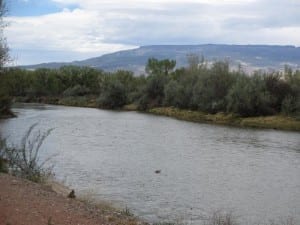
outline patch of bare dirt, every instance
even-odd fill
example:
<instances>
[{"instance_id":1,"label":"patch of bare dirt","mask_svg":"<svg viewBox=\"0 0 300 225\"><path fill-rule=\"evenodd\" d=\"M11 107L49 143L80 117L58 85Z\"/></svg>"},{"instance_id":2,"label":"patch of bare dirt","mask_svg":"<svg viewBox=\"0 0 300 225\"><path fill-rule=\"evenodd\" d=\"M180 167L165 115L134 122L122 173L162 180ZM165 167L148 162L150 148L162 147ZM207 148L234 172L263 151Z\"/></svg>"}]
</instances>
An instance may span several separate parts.
<instances>
[{"instance_id":1,"label":"patch of bare dirt","mask_svg":"<svg viewBox=\"0 0 300 225\"><path fill-rule=\"evenodd\" d=\"M144 224L133 217L125 216L120 212L110 208L93 205L74 199L67 198L66 191L62 187L54 186L54 188L47 185L38 184L22 179L5 174L0 173L0 225L74 225L83 225L110 224L114 225L116 224L133 225ZM59 189L58 193L53 189Z\"/></svg>"}]
</instances>

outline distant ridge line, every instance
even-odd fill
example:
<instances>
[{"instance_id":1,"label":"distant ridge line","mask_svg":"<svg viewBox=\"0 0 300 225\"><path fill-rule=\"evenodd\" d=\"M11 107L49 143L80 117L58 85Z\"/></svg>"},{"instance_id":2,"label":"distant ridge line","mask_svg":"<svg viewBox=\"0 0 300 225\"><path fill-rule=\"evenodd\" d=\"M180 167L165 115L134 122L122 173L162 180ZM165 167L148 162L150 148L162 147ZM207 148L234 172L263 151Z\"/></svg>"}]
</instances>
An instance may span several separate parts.
<instances>
[{"instance_id":1,"label":"distant ridge line","mask_svg":"<svg viewBox=\"0 0 300 225\"><path fill-rule=\"evenodd\" d=\"M102 56L90 58L85 60L68 62L55 62L36 64L37 65L19 66L19 67L27 69L48 68L58 68L65 65L88 66L106 71L129 70L137 74L144 72L144 67L147 61L151 56L160 59L168 58L176 60L177 64L177 67L186 66L187 64L187 55L194 54L205 57L207 61L230 59L230 64L234 67L240 65L242 65L245 70L249 71L257 69L276 70L280 70L284 68L284 65L288 65L294 69L300 69L300 48L292 45L272 45L248 44L244 45L224 44L196 44L194 45L146 45L135 48L102 55Z\"/></svg>"}]
</instances>

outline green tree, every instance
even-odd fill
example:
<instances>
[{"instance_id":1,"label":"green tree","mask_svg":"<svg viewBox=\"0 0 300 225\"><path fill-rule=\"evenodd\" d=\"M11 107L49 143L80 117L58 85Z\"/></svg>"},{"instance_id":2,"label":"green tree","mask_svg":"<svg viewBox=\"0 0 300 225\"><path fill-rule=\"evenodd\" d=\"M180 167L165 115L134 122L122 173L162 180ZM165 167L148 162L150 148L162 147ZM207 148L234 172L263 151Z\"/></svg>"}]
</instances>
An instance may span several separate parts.
<instances>
[{"instance_id":1,"label":"green tree","mask_svg":"<svg viewBox=\"0 0 300 225\"><path fill-rule=\"evenodd\" d=\"M10 97L8 95L3 78L4 72L5 74L4 67L5 63L9 60L8 49L6 42L6 40L3 35L3 29L4 29L6 25L3 19L5 15L6 11L5 2L2 0L0 0L0 117L3 115L12 115L11 110L10 112L11 101Z\"/></svg>"},{"instance_id":2,"label":"green tree","mask_svg":"<svg viewBox=\"0 0 300 225\"><path fill-rule=\"evenodd\" d=\"M6 6L4 0L0 0L0 64L1 74L3 71L3 67L5 63L9 60L8 49L6 42L6 40L3 34L3 30L6 26L6 24L3 19L7 11Z\"/></svg>"},{"instance_id":3,"label":"green tree","mask_svg":"<svg viewBox=\"0 0 300 225\"><path fill-rule=\"evenodd\" d=\"M291 93L284 98L282 105L282 110L285 114L294 115L298 117L296 118L300 118L300 70L293 71L289 68L287 67L286 66L284 75L284 79L287 83L291 89Z\"/></svg>"},{"instance_id":4,"label":"green tree","mask_svg":"<svg viewBox=\"0 0 300 225\"><path fill-rule=\"evenodd\" d=\"M172 71L173 71L176 65L176 61L175 60L171 60L167 59L159 60L154 58L150 58L147 63L146 66L146 72L151 75L163 75L161 74L167 75Z\"/></svg>"},{"instance_id":5,"label":"green tree","mask_svg":"<svg viewBox=\"0 0 300 225\"><path fill-rule=\"evenodd\" d=\"M199 76L198 80L194 87L193 100L193 104L195 104L199 110L211 113L215 113L221 111L226 111L226 100L225 98L234 81L233 75L229 71L229 66L228 62L224 61L220 61L214 63L211 69Z\"/></svg>"},{"instance_id":6,"label":"green tree","mask_svg":"<svg viewBox=\"0 0 300 225\"><path fill-rule=\"evenodd\" d=\"M279 73L271 73L273 74L268 74L260 75L264 77L264 81L266 86L266 88L270 95L270 105L274 112L278 113L281 111L282 105L283 100L288 96L292 96L292 90L289 84L285 81L284 81Z\"/></svg>"},{"instance_id":7,"label":"green tree","mask_svg":"<svg viewBox=\"0 0 300 225\"><path fill-rule=\"evenodd\" d=\"M127 95L125 87L120 81L113 79L106 84L106 85L98 100L99 107L103 108L107 108L112 109L120 108L126 104L127 102Z\"/></svg>"},{"instance_id":8,"label":"green tree","mask_svg":"<svg viewBox=\"0 0 300 225\"><path fill-rule=\"evenodd\" d=\"M270 107L270 96L266 89L265 84L262 77L257 75L250 77L245 76L241 74L230 90L226 98L227 100L227 108L228 112L236 113L240 115L245 117L249 116L268 115L274 113Z\"/></svg>"},{"instance_id":9,"label":"green tree","mask_svg":"<svg viewBox=\"0 0 300 225\"><path fill-rule=\"evenodd\" d=\"M179 98L179 94L181 91L182 87L177 81L173 80L172 80L165 86L164 93L165 97L164 100L164 104L167 106L172 106L179 107L180 103L181 103L181 99Z\"/></svg>"},{"instance_id":10,"label":"green tree","mask_svg":"<svg viewBox=\"0 0 300 225\"><path fill-rule=\"evenodd\" d=\"M164 96L164 87L167 81L167 79L165 75L152 75L148 77L145 85L142 89L143 94L140 98L139 103L139 108L143 110L154 107L161 106L163 102Z\"/></svg>"},{"instance_id":11,"label":"green tree","mask_svg":"<svg viewBox=\"0 0 300 225\"><path fill-rule=\"evenodd\" d=\"M10 68L5 70L5 74L3 74L3 82L5 83L5 87L8 95L11 96L25 96L30 85L30 78L28 73L27 72L27 71L17 68Z\"/></svg>"},{"instance_id":12,"label":"green tree","mask_svg":"<svg viewBox=\"0 0 300 225\"><path fill-rule=\"evenodd\" d=\"M76 85L73 87L71 87L65 90L63 93L64 96L82 96L86 95L90 93L90 89L84 86L80 85Z\"/></svg>"}]
</instances>

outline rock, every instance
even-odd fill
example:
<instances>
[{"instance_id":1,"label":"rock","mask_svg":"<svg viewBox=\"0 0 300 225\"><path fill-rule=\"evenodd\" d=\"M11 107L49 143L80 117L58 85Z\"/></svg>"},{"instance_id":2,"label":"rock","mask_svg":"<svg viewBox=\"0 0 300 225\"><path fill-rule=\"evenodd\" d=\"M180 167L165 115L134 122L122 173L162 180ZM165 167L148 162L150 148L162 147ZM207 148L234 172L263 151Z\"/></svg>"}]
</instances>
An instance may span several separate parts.
<instances>
[{"instance_id":1,"label":"rock","mask_svg":"<svg viewBox=\"0 0 300 225\"><path fill-rule=\"evenodd\" d=\"M75 191L73 190L69 193L68 198L75 198L76 196L75 195Z\"/></svg>"}]
</instances>

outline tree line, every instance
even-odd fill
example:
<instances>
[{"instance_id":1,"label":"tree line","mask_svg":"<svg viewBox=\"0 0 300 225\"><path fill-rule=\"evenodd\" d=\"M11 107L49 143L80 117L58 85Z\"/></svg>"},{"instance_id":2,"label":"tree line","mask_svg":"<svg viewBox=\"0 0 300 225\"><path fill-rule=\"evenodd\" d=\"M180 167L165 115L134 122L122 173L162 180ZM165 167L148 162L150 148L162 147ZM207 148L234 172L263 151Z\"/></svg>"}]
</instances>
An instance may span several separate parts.
<instances>
[{"instance_id":1,"label":"tree line","mask_svg":"<svg viewBox=\"0 0 300 225\"><path fill-rule=\"evenodd\" d=\"M85 96L96 99L97 107L113 109L120 108L128 104L136 104L139 110L145 110L155 107L170 106L182 109L196 110L214 114L219 112L232 113L245 117L280 114L299 116L300 108L300 71L294 71L287 67L284 72L267 72L258 71L251 75L247 74L240 69L234 71L230 70L228 61L217 61L211 64L196 56L188 56L189 65L187 67L175 69L176 61L167 59L161 60L150 58L145 66L147 75L136 76L130 71L106 72L87 67L65 66L58 69L38 69L33 71L17 68L6 68L1 77L1 90L5 90L9 97L23 97L29 101L34 101L38 98L47 98L52 97L61 98Z\"/></svg>"},{"instance_id":2,"label":"tree line","mask_svg":"<svg viewBox=\"0 0 300 225\"><path fill-rule=\"evenodd\" d=\"M9 96L8 96L5 88L2 87L5 86L5 85L2 78L4 74L4 67L5 63L9 61L8 47L7 46L6 40L3 34L4 28L5 28L7 24L3 19L7 11L6 6L4 0L0 0L0 118L3 116L12 115L10 108L11 102Z\"/></svg>"}]
</instances>

